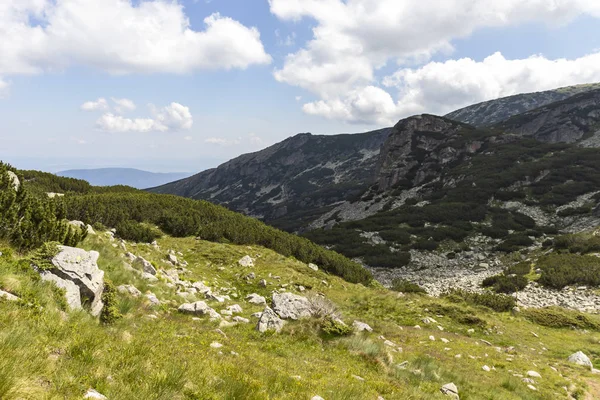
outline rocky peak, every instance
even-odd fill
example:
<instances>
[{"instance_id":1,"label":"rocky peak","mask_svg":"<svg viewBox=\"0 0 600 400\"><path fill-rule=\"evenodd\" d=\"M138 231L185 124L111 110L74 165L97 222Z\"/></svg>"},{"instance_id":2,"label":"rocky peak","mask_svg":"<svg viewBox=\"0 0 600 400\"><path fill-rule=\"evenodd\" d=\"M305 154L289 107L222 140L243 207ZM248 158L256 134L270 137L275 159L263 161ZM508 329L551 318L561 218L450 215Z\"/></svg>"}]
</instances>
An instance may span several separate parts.
<instances>
[{"instance_id":1,"label":"rocky peak","mask_svg":"<svg viewBox=\"0 0 600 400\"><path fill-rule=\"evenodd\" d=\"M446 118L426 114L408 118L398 122L382 147L378 168L378 184L380 190L387 190L394 186L404 184L410 186L418 185L437 174L443 166L457 160L466 153L471 153L477 151L483 143L479 140L473 140L476 129L468 125L453 121Z\"/></svg>"}]
</instances>

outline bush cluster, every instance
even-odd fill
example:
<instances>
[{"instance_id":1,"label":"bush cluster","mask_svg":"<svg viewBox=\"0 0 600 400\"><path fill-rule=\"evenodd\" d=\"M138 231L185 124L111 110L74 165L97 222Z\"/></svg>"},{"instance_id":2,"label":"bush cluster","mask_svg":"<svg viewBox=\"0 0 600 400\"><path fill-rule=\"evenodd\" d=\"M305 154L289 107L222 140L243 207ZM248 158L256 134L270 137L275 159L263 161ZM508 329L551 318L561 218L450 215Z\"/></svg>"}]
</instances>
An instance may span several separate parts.
<instances>
[{"instance_id":1,"label":"bush cluster","mask_svg":"<svg viewBox=\"0 0 600 400\"><path fill-rule=\"evenodd\" d=\"M534 309L528 309L522 310L521 315L527 319L537 324L548 327L555 328L567 328L590 329L598 331L600 330L600 319L594 316L576 311L564 309L556 307L548 307L550 308Z\"/></svg>"},{"instance_id":2,"label":"bush cluster","mask_svg":"<svg viewBox=\"0 0 600 400\"><path fill-rule=\"evenodd\" d=\"M596 257L583 255L571 254L550 254L539 259L537 265L542 270L542 274L538 282L548 287L556 289L562 289L567 286L574 285L600 286L600 259Z\"/></svg>"},{"instance_id":3,"label":"bush cluster","mask_svg":"<svg viewBox=\"0 0 600 400\"><path fill-rule=\"evenodd\" d=\"M116 225L116 234L122 239L130 241L146 243L150 243L162 236L162 233L158 230L150 226L135 221L125 220Z\"/></svg>"},{"instance_id":4,"label":"bush cluster","mask_svg":"<svg viewBox=\"0 0 600 400\"><path fill-rule=\"evenodd\" d=\"M411 282L404 279L397 278L392 280L392 284L391 289L398 292L409 293L421 293L425 294L426 290L417 284Z\"/></svg>"},{"instance_id":5,"label":"bush cluster","mask_svg":"<svg viewBox=\"0 0 600 400\"><path fill-rule=\"evenodd\" d=\"M501 294L495 294L490 292L482 293L477 293L458 289L454 289L443 294L443 296L454 302L465 302L468 304L480 306L484 306L498 312L506 312L512 310L512 308L516 306L516 301L513 297Z\"/></svg>"}]
</instances>

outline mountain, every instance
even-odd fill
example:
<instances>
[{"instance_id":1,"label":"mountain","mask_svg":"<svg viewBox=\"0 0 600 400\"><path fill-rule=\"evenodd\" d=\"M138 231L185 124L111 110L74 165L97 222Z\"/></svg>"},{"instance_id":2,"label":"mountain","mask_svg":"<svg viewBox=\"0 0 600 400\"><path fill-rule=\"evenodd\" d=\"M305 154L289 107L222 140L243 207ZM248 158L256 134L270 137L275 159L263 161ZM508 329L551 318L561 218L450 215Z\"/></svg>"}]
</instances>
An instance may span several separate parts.
<instances>
[{"instance_id":1,"label":"mountain","mask_svg":"<svg viewBox=\"0 0 600 400\"><path fill-rule=\"evenodd\" d=\"M494 125L511 117L556 102L566 99L576 94L596 89L600 89L600 83L588 84L565 87L553 90L532 93L520 94L484 102L473 105L457 110L446 115L447 118L466 123L475 126L481 127Z\"/></svg>"},{"instance_id":2,"label":"mountain","mask_svg":"<svg viewBox=\"0 0 600 400\"><path fill-rule=\"evenodd\" d=\"M100 169L91 169L69 170L56 173L59 176L85 180L96 186L106 186L125 185L140 189L148 188L188 177L191 174L185 173L156 173L128 168L104 168Z\"/></svg>"},{"instance_id":3,"label":"mountain","mask_svg":"<svg viewBox=\"0 0 600 400\"><path fill-rule=\"evenodd\" d=\"M189 178L148 190L154 193L165 193L206 200L224 205L233 210L271 222L273 225L291 230L301 227L304 223L325 212L334 204L341 202L350 197L361 195L374 180L379 151L392 129L384 129L360 134L330 135L314 135L307 133L297 135L256 153L242 155L214 169L208 170Z\"/></svg>"}]
</instances>

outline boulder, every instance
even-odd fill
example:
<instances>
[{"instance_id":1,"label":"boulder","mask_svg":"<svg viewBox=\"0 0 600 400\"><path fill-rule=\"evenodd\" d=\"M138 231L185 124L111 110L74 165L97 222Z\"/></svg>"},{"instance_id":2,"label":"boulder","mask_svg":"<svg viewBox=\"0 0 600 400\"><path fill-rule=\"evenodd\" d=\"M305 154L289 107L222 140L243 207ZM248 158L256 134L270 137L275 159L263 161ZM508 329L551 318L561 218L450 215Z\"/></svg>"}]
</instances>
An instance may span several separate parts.
<instances>
[{"instance_id":1,"label":"boulder","mask_svg":"<svg viewBox=\"0 0 600 400\"><path fill-rule=\"evenodd\" d=\"M296 320L301 318L310 317L312 314L311 305L308 299L304 297L290 293L274 293L272 300L272 309L280 318Z\"/></svg>"},{"instance_id":2,"label":"boulder","mask_svg":"<svg viewBox=\"0 0 600 400\"><path fill-rule=\"evenodd\" d=\"M126 252L125 254L125 258L131 262L133 262L138 258L134 254L130 252Z\"/></svg>"},{"instance_id":3,"label":"boulder","mask_svg":"<svg viewBox=\"0 0 600 400\"><path fill-rule=\"evenodd\" d=\"M244 299L247 301L251 304L260 305L266 305L266 299L262 296L259 295L255 293L253 293L249 295Z\"/></svg>"},{"instance_id":4,"label":"boulder","mask_svg":"<svg viewBox=\"0 0 600 400\"><path fill-rule=\"evenodd\" d=\"M178 311L183 313L197 315L207 315L215 319L219 319L222 317L215 310L210 307L203 301L199 301L192 303L186 303L181 305L178 309Z\"/></svg>"},{"instance_id":5,"label":"boulder","mask_svg":"<svg viewBox=\"0 0 600 400\"><path fill-rule=\"evenodd\" d=\"M314 271L318 271L319 269L319 268L316 264L310 263L309 262L308 267Z\"/></svg>"},{"instance_id":6,"label":"boulder","mask_svg":"<svg viewBox=\"0 0 600 400\"><path fill-rule=\"evenodd\" d=\"M142 294L135 286L127 284L128 285L121 285L117 287L117 291L120 293L124 294L128 294L132 296L133 297L137 297L141 295Z\"/></svg>"},{"instance_id":7,"label":"boulder","mask_svg":"<svg viewBox=\"0 0 600 400\"><path fill-rule=\"evenodd\" d=\"M233 304L235 305L228 306L227 309L228 310L235 314L239 314L243 312L242 307L237 304Z\"/></svg>"},{"instance_id":8,"label":"boulder","mask_svg":"<svg viewBox=\"0 0 600 400\"><path fill-rule=\"evenodd\" d=\"M151 306L157 306L161 304L160 300L157 297L154 293L147 293L145 296L146 298L149 302Z\"/></svg>"},{"instance_id":9,"label":"boulder","mask_svg":"<svg viewBox=\"0 0 600 400\"><path fill-rule=\"evenodd\" d=\"M456 385L453 383L449 383L444 385L443 385L440 390L443 394L454 399L459 399L458 389Z\"/></svg>"},{"instance_id":10,"label":"boulder","mask_svg":"<svg viewBox=\"0 0 600 400\"><path fill-rule=\"evenodd\" d=\"M257 324L257 330L262 333L270 331L280 332L286 322L280 319L273 309L266 307L261 315Z\"/></svg>"},{"instance_id":11,"label":"boulder","mask_svg":"<svg viewBox=\"0 0 600 400\"><path fill-rule=\"evenodd\" d=\"M75 220L71 221L69 221L69 224L74 227L81 229L83 231L85 231L87 228L85 223L81 221Z\"/></svg>"},{"instance_id":12,"label":"boulder","mask_svg":"<svg viewBox=\"0 0 600 400\"><path fill-rule=\"evenodd\" d=\"M167 256L167 260L172 263L172 264L176 266L179 265L179 262L177 258L174 254L169 253Z\"/></svg>"},{"instance_id":13,"label":"boulder","mask_svg":"<svg viewBox=\"0 0 600 400\"><path fill-rule=\"evenodd\" d=\"M0 291L0 299L2 299L10 301L16 301L20 298L8 292L1 290Z\"/></svg>"},{"instance_id":14,"label":"boulder","mask_svg":"<svg viewBox=\"0 0 600 400\"><path fill-rule=\"evenodd\" d=\"M352 325L353 327L355 332L362 332L364 331L369 332L373 332L373 330L368 324L358 321L355 320Z\"/></svg>"},{"instance_id":15,"label":"boulder","mask_svg":"<svg viewBox=\"0 0 600 400\"><path fill-rule=\"evenodd\" d=\"M143 272L153 275L156 275L157 272L153 265L142 257L138 257L133 261L132 266L143 270Z\"/></svg>"},{"instance_id":16,"label":"boulder","mask_svg":"<svg viewBox=\"0 0 600 400\"><path fill-rule=\"evenodd\" d=\"M587 367L588 368L592 369L593 365L589 357L581 351L579 351L575 353L568 357L568 362Z\"/></svg>"},{"instance_id":17,"label":"boulder","mask_svg":"<svg viewBox=\"0 0 600 400\"><path fill-rule=\"evenodd\" d=\"M97 265L97 261L99 257L99 253L95 251L88 252L81 249L63 246L59 246L59 253L53 257L52 262L53 268L46 270L39 270L42 280L54 282L59 287L65 290L67 302L71 309L80 309L84 306L89 309L90 313L95 316L99 315L102 309L103 305L101 298L104 287L104 271L100 270Z\"/></svg>"},{"instance_id":18,"label":"boulder","mask_svg":"<svg viewBox=\"0 0 600 400\"><path fill-rule=\"evenodd\" d=\"M9 178L9 182L12 186L15 191L18 191L20 187L20 181L15 173L11 171L7 171L8 176Z\"/></svg>"},{"instance_id":19,"label":"boulder","mask_svg":"<svg viewBox=\"0 0 600 400\"><path fill-rule=\"evenodd\" d=\"M528 377L535 378L541 378L541 376L538 372L534 371L528 371L527 374Z\"/></svg>"},{"instance_id":20,"label":"boulder","mask_svg":"<svg viewBox=\"0 0 600 400\"><path fill-rule=\"evenodd\" d=\"M254 266L254 260L248 255L246 255L238 261L238 264L243 267L249 267Z\"/></svg>"},{"instance_id":21,"label":"boulder","mask_svg":"<svg viewBox=\"0 0 600 400\"><path fill-rule=\"evenodd\" d=\"M205 294L211 292L211 288L207 286L202 282L198 281L193 283L192 286L194 288L200 293Z\"/></svg>"},{"instance_id":22,"label":"boulder","mask_svg":"<svg viewBox=\"0 0 600 400\"><path fill-rule=\"evenodd\" d=\"M86 227L87 233L91 235L96 235L96 233L92 226L88 224Z\"/></svg>"}]
</instances>

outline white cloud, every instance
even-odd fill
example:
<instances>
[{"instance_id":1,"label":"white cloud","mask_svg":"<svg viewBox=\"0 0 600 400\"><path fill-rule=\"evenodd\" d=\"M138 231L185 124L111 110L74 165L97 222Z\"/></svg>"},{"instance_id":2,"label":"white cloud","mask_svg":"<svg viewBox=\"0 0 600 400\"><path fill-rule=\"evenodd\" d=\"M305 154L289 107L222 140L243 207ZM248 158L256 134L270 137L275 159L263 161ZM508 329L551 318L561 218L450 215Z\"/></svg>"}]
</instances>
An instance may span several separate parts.
<instances>
[{"instance_id":1,"label":"white cloud","mask_svg":"<svg viewBox=\"0 0 600 400\"><path fill-rule=\"evenodd\" d=\"M10 83L4 80L0 77L0 99L2 99L8 97L10 90Z\"/></svg>"},{"instance_id":2,"label":"white cloud","mask_svg":"<svg viewBox=\"0 0 600 400\"><path fill-rule=\"evenodd\" d=\"M136 107L135 103L131 100L125 98L121 99L116 98L112 97L111 99L115 104L115 110L119 113L124 113L128 111L133 111L137 108Z\"/></svg>"},{"instance_id":3,"label":"white cloud","mask_svg":"<svg viewBox=\"0 0 600 400\"><path fill-rule=\"evenodd\" d=\"M419 113L443 114L474 103L519 93L547 90L563 86L600 81L600 53L591 54L574 60L561 59L550 60L541 56L533 56L527 59L507 60L501 53L496 53L478 62L468 58L447 61L442 63L432 62L418 69L403 68L383 80L384 85L397 91L397 98L395 102L391 95L381 88L370 86L351 91L349 95L305 104L303 110L309 114L356 123L373 123L381 125L389 125L404 117Z\"/></svg>"},{"instance_id":4,"label":"white cloud","mask_svg":"<svg viewBox=\"0 0 600 400\"><path fill-rule=\"evenodd\" d=\"M183 139L186 141L192 141L193 139L193 137L191 136L185 136Z\"/></svg>"},{"instance_id":5,"label":"white cloud","mask_svg":"<svg viewBox=\"0 0 600 400\"><path fill-rule=\"evenodd\" d=\"M263 143L263 139L255 134L256 133L251 133L249 136L249 142L254 145L259 145Z\"/></svg>"},{"instance_id":6,"label":"white cloud","mask_svg":"<svg viewBox=\"0 0 600 400\"><path fill-rule=\"evenodd\" d=\"M100 98L95 101L90 101L83 103L80 107L81 110L86 111L91 111L106 110L110 109L108 103L105 98Z\"/></svg>"},{"instance_id":7,"label":"white cloud","mask_svg":"<svg viewBox=\"0 0 600 400\"><path fill-rule=\"evenodd\" d=\"M304 106L304 110L312 114L337 115L350 121L363 119L361 113L367 108L363 101L372 100L384 108L382 114L388 113L390 108L389 98L373 87L377 85L377 71L392 62L404 67L426 62L432 56L439 53L450 54L453 50L452 40L467 37L477 30L486 27L504 27L529 22L544 22L550 25L564 24L583 14L600 17L600 3L596 0L478 0L362 0L269 0L271 12L282 20L296 21L303 18L313 19L317 23L313 30L313 38L301 49L287 56L282 67L275 70L274 75L278 81L306 89L318 95L322 100ZM415 90L412 86L401 90ZM381 116L375 116L372 120L380 120ZM402 114L402 110L396 110L395 114ZM402 108L409 109L410 103Z\"/></svg>"},{"instance_id":8,"label":"white cloud","mask_svg":"<svg viewBox=\"0 0 600 400\"><path fill-rule=\"evenodd\" d=\"M188 107L182 105L178 103L171 103L170 105L159 109L152 105L148 105L154 118L127 118L110 112L106 113L99 118L96 123L97 127L102 131L111 132L167 132L191 129L193 122L193 118Z\"/></svg>"},{"instance_id":9,"label":"white cloud","mask_svg":"<svg viewBox=\"0 0 600 400\"><path fill-rule=\"evenodd\" d=\"M256 64L269 64L272 58L265 52L258 29L244 26L240 22L216 13L204 18L204 30L194 30L179 1L154 0L138 2L130 0L2 0L0 7L0 75L32 74L66 68L72 65L84 65L115 74L134 73L184 73L201 69L217 69L244 68Z\"/></svg>"},{"instance_id":10,"label":"white cloud","mask_svg":"<svg viewBox=\"0 0 600 400\"><path fill-rule=\"evenodd\" d=\"M233 139L229 139L213 137L211 137L204 140L205 144L206 143L222 146L230 146L237 145L241 144L241 138Z\"/></svg>"}]
</instances>

